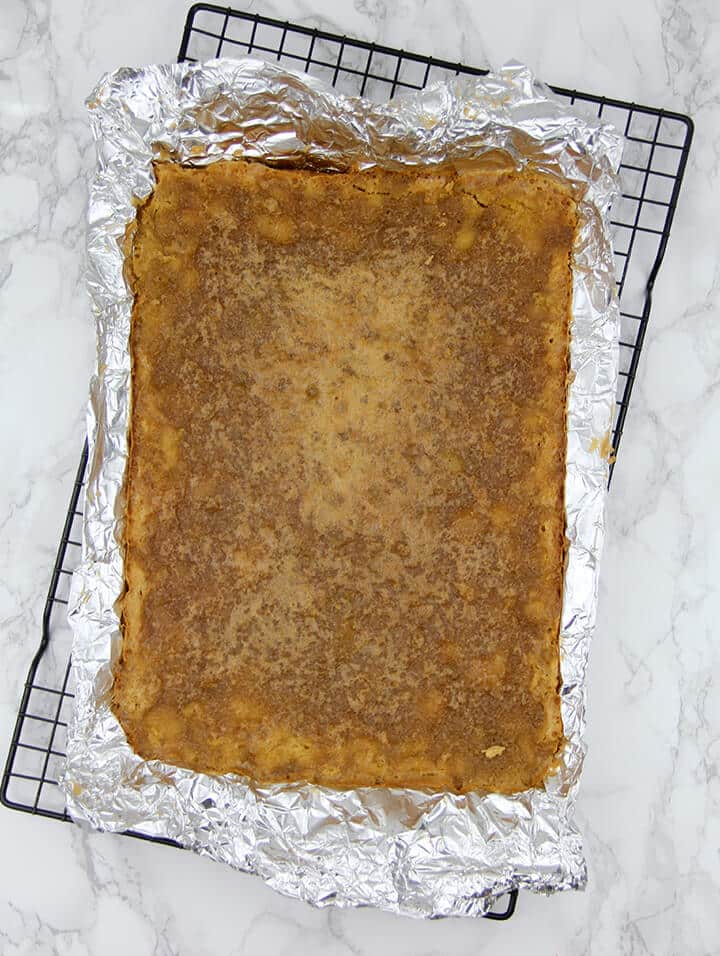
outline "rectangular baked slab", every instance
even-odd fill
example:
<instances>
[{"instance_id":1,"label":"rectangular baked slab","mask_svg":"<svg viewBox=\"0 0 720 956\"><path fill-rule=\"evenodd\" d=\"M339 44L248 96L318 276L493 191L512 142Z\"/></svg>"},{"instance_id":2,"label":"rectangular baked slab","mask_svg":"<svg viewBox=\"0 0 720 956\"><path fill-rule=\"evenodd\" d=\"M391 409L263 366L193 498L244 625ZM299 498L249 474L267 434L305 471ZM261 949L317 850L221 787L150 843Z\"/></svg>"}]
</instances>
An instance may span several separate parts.
<instances>
[{"instance_id":1,"label":"rectangular baked slab","mask_svg":"<svg viewBox=\"0 0 720 956\"><path fill-rule=\"evenodd\" d=\"M567 374L576 206L567 191L547 175L486 167L426 171L326 173L223 161L201 169L158 164L156 189L139 210L127 266L135 301L132 319L131 445L128 465L122 655L116 669L112 706L138 754L200 771L245 773L261 782L304 780L336 787L371 785L512 792L540 784L552 767L561 741L558 638L563 574Z\"/></svg>"}]
</instances>

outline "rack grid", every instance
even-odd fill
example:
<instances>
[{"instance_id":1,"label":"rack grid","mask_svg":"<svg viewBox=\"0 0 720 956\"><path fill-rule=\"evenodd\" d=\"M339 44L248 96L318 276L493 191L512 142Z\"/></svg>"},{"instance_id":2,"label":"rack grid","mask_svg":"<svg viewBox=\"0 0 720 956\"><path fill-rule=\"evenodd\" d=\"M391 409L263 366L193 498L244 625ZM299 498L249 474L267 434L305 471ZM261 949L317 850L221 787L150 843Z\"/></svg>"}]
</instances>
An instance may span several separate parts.
<instances>
[{"instance_id":1,"label":"rack grid","mask_svg":"<svg viewBox=\"0 0 720 956\"><path fill-rule=\"evenodd\" d=\"M694 133L692 119L679 113L553 86L554 93L579 108L609 121L624 133L626 144L620 170L622 193L612 209L613 244L621 309L620 375L612 438L615 454L619 447L650 314L653 289L665 252ZM435 81L458 75L485 75L486 70L347 37L319 29L200 2L189 9L177 59L193 62L219 56L258 56L320 77L348 95L362 95L379 102L403 90L418 90ZM56 779L64 757L66 728L73 698L70 662L71 636L66 617L70 578L80 559L82 499L88 451L84 445L50 581L43 618L41 640L28 673L2 781L0 798L7 807L60 820L69 820ZM516 890L505 897L487 917L507 920L516 909ZM172 842L134 831L132 836L164 843Z\"/></svg>"}]
</instances>

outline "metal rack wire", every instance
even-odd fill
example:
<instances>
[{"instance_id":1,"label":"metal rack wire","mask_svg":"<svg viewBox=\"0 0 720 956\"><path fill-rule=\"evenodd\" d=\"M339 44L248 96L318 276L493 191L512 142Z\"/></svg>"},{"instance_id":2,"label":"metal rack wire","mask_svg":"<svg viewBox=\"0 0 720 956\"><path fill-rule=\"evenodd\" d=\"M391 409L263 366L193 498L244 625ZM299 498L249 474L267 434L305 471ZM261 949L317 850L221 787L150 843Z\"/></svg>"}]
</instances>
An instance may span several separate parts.
<instances>
[{"instance_id":1,"label":"metal rack wire","mask_svg":"<svg viewBox=\"0 0 720 956\"><path fill-rule=\"evenodd\" d=\"M653 289L666 249L693 134L692 120L682 114L553 86L554 93L610 122L625 133L626 146L621 167L622 195L612 210L616 271L622 316L620 378L612 440L616 453L619 446L650 313ZM460 74L483 75L485 70L420 55L258 15L200 3L189 8L178 59L193 61L219 56L256 55L320 77L346 93L382 101L405 89L420 89L433 81ZM69 661L71 637L65 616L70 577L80 558L81 496L87 461L87 445L83 450L51 578L44 614L41 639L26 681L0 791L2 803L14 809L61 820L69 820L56 777L64 756L66 727L73 696ZM517 892L501 901L504 908L488 915L494 919L507 919L514 913ZM130 834L145 839L158 839L141 833Z\"/></svg>"}]
</instances>

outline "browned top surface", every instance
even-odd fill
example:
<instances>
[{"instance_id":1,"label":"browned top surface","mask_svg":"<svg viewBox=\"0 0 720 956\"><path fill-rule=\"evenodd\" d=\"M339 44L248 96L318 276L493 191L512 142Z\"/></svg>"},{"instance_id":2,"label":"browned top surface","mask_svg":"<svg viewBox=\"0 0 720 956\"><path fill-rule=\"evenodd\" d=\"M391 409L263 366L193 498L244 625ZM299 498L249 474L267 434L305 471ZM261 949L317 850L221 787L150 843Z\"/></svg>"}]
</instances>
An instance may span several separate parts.
<instances>
[{"instance_id":1,"label":"browned top surface","mask_svg":"<svg viewBox=\"0 0 720 956\"><path fill-rule=\"evenodd\" d=\"M135 298L131 339L133 374L123 651L114 686L114 708L138 753L202 771L243 771L262 781L305 779L333 786L373 784L512 791L539 783L552 765L562 734L557 688L564 521L565 401L575 204L559 186L537 174L484 171L325 173L279 170L241 161L194 169L160 164L156 190L140 210L129 271Z\"/></svg>"}]
</instances>

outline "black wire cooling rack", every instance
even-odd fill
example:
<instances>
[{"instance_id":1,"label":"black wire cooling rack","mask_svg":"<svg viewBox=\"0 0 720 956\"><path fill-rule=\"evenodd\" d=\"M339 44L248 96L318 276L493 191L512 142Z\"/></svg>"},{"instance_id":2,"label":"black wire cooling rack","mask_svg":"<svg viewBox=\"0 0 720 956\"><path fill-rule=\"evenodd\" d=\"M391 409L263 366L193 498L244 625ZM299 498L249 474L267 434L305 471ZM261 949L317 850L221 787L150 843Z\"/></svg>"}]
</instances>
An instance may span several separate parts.
<instances>
[{"instance_id":1,"label":"black wire cooling rack","mask_svg":"<svg viewBox=\"0 0 720 956\"><path fill-rule=\"evenodd\" d=\"M654 284L664 256L693 134L692 119L677 113L553 86L555 94L612 123L625 134L626 143L621 170L622 193L612 210L614 249L622 315L620 376L612 443L618 450L649 317ZM384 101L400 90L421 89L429 83L460 74L481 75L488 71L399 50L257 15L200 3L189 8L178 59L194 61L220 56L254 55L313 74L347 93ZM64 758L67 722L73 699L70 665L71 636L66 616L70 577L80 558L82 492L87 461L87 446L83 449L51 578L43 617L41 641L28 673L2 781L0 798L7 807L46 817L69 820L56 780ZM507 919L514 913L517 896L516 891L500 902L506 908L489 914L490 918ZM134 832L132 836L164 842L154 837Z\"/></svg>"}]
</instances>

